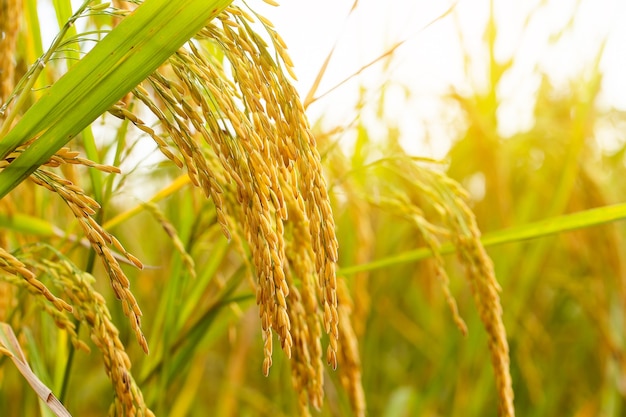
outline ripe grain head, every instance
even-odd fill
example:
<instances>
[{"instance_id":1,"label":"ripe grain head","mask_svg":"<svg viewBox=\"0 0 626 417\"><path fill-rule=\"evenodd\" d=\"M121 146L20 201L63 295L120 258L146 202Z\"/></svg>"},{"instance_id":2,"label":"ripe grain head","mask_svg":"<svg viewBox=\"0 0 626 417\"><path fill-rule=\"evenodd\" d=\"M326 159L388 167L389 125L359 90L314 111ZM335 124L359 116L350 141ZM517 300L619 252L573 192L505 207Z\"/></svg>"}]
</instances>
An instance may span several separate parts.
<instances>
[{"instance_id":1,"label":"ripe grain head","mask_svg":"<svg viewBox=\"0 0 626 417\"><path fill-rule=\"evenodd\" d=\"M99 206L96 202L85 194L79 187L64 180L51 172L39 169L31 176L31 180L49 190L58 194L70 208L94 250L101 260L109 277L115 296L121 300L123 308L135 333L138 342L144 351L148 352L147 342L142 332L140 325L141 311L134 296L130 290L130 283L120 266L110 246L114 244L124 253L129 261L134 265L141 267L141 263L127 252L116 239L106 231L91 216Z\"/></svg>"},{"instance_id":2,"label":"ripe grain head","mask_svg":"<svg viewBox=\"0 0 626 417\"><path fill-rule=\"evenodd\" d=\"M450 239L457 249L461 263L465 266L466 273L481 320L488 334L488 341L500 404L500 416L515 416L512 384L509 366L509 351L505 328L502 319L502 308L498 292L499 288L492 263L480 241L480 233L474 216L467 203L467 193L454 181L439 171L423 167L408 158L399 157L388 161L392 170L399 175L399 180L416 189L426 203L440 219L427 220L419 208L411 200L396 195L390 204L397 212L413 222L432 251L438 264L438 274L442 281L443 290L456 322L462 331L466 331L465 324L460 317L454 300L448 286L448 280L438 253L439 239L443 236Z\"/></svg>"},{"instance_id":3,"label":"ripe grain head","mask_svg":"<svg viewBox=\"0 0 626 417\"><path fill-rule=\"evenodd\" d=\"M115 394L111 408L117 410L118 415L152 415L144 401L142 393L138 388L131 372L131 362L119 337L119 332L113 322L105 301L104 297L93 288L94 277L82 271L67 259L61 258L55 261L45 260L50 257L43 256L43 247L34 247L32 251L24 253L24 260L31 268L46 274L54 285L61 290L73 308L73 315L89 329L91 340L102 354L106 374L111 381ZM88 349L84 342L80 341L75 333L70 333L73 344L82 349ZM56 325L63 328L68 326L69 321L55 314L55 321L59 320ZM54 255L60 256L59 252Z\"/></svg>"},{"instance_id":4,"label":"ripe grain head","mask_svg":"<svg viewBox=\"0 0 626 417\"><path fill-rule=\"evenodd\" d=\"M335 269L338 253L333 219L318 152L299 98L284 70L292 73L292 63L287 54L284 41L277 35L269 21L237 7L231 7L199 33L196 40L180 50L142 88L137 88L135 94L159 118L161 131L155 134L158 145L170 159L173 147L179 153L194 185L201 187L215 202L219 221L229 239L235 234L247 241L257 279L255 284L264 341L263 372L267 374L272 362L272 335L276 333L283 351L294 358L294 380L307 381L308 399L317 406L321 405L322 369L319 360L322 354L320 345L321 321L330 338L326 361L336 368L339 336ZM301 254L286 256L286 246L295 247L290 239L298 242ZM269 43L254 30L253 25L260 25L268 32ZM225 59L219 62L206 48L219 49ZM302 364L303 358L313 358L314 366ZM292 275L294 271L300 283L297 293ZM121 114L135 123L130 116Z\"/></svg>"}]
</instances>

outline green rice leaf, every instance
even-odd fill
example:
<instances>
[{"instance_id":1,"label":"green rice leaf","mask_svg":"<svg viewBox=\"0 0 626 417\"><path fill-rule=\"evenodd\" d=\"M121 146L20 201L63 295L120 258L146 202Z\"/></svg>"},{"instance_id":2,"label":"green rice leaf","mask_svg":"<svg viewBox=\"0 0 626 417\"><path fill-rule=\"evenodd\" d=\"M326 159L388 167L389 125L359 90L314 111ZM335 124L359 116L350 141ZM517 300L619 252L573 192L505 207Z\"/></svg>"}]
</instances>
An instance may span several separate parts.
<instances>
[{"instance_id":1,"label":"green rice leaf","mask_svg":"<svg viewBox=\"0 0 626 417\"><path fill-rule=\"evenodd\" d=\"M14 213L10 214L0 213L0 228L15 231L17 232L42 236L60 236L64 234L60 229L43 219L19 213Z\"/></svg>"},{"instance_id":2,"label":"green rice leaf","mask_svg":"<svg viewBox=\"0 0 626 417\"><path fill-rule=\"evenodd\" d=\"M39 136L25 151L0 173L0 198L2 198L88 125L161 65L170 56L233 0L146 0L52 86L44 96L28 110L26 114L5 137L0 139L0 158L4 158L18 146L35 137Z\"/></svg>"},{"instance_id":3,"label":"green rice leaf","mask_svg":"<svg viewBox=\"0 0 626 417\"><path fill-rule=\"evenodd\" d=\"M626 219L626 203L611 205L546 219L532 223L486 234L481 239L482 244L486 247L507 243L518 242L599 225L616 221ZM427 248L420 248L415 250L405 252L399 255L385 258L366 264L349 266L340 270L340 274L349 275L363 271L367 271L384 268L400 264L422 260L432 256L432 252ZM449 254L455 251L454 245L447 243L440 246L439 254Z\"/></svg>"}]
</instances>

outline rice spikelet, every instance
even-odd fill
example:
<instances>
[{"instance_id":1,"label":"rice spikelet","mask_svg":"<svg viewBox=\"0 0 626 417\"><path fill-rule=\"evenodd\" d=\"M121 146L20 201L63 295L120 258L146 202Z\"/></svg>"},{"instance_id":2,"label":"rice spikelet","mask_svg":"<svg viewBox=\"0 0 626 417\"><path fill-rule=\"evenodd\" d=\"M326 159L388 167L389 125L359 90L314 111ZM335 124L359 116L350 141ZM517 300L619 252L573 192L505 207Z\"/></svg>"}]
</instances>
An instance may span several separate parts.
<instances>
[{"instance_id":1,"label":"rice spikelet","mask_svg":"<svg viewBox=\"0 0 626 417\"><path fill-rule=\"evenodd\" d=\"M399 175L399 183L403 181L423 195L436 214L440 216L441 227L427 220L423 212L403 194L392 193L393 197L381 198L381 203L415 224L427 245L433 252L437 266L437 270L445 296L458 326L465 333L467 328L459 315L456 303L449 289L447 276L443 267L443 261L438 252L440 236L450 237L458 252L460 261L466 268L467 276L481 320L488 334L488 344L498 392L501 416L511 417L515 415L512 384L509 366L509 351L505 328L502 319L502 308L498 294L499 288L492 263L480 241L480 234L473 214L467 205L467 194L458 184L443 174L434 170L421 167L409 158L399 157L385 161L386 166Z\"/></svg>"},{"instance_id":2,"label":"rice spikelet","mask_svg":"<svg viewBox=\"0 0 626 417\"><path fill-rule=\"evenodd\" d=\"M129 120L153 138L165 156L176 162L177 152L193 183L215 202L218 220L227 238L242 236L249 246L256 277L255 287L264 343L263 373L267 375L272 364L273 334L277 334L280 345L287 356L294 358L294 381L303 381L307 374L305 410L309 401L319 408L322 397L322 369L319 365L321 324L329 335L327 361L333 368L337 367L337 352L339 341L336 269L338 250L331 209L318 151L298 95L283 70L293 71L284 43L266 19L254 16L242 9L231 6L203 30L144 83L134 90L134 94L159 120L160 131L146 128L138 118L125 112L123 107L111 109L115 115ZM287 228L297 231L301 254L287 255L287 247L296 234L286 236ZM271 46L251 28L252 21L259 21L267 30ZM204 47L218 48L224 56L224 63L205 52ZM301 362L313 357L313 368L306 370Z\"/></svg>"},{"instance_id":3,"label":"rice spikelet","mask_svg":"<svg viewBox=\"0 0 626 417\"><path fill-rule=\"evenodd\" d=\"M95 280L92 276L82 271L72 264L65 258L55 261L46 260L42 255L41 250L23 253L23 258L32 268L46 273L56 287L61 288L73 307L73 313L75 317L89 328L92 341L103 356L105 371L113 386L114 392L114 400L110 408L116 410L118 415L154 416L152 412L148 409L131 373L131 363L119 336L119 332L113 323L104 297L95 290L92 285ZM70 332L73 343L80 349L88 350L87 346L79 340L76 334ZM55 321L60 328L64 328L69 322L68 318L54 315Z\"/></svg>"},{"instance_id":4,"label":"rice spikelet","mask_svg":"<svg viewBox=\"0 0 626 417\"><path fill-rule=\"evenodd\" d=\"M51 172L39 169L30 177L33 182L58 194L66 203L78 221L92 247L101 260L110 279L115 296L121 301L124 313L129 319L132 328L135 333L138 342L144 351L148 354L148 345L141 329L141 311L134 296L130 290L130 282L121 268L119 263L109 245L113 245L124 254L129 261L138 268L143 267L140 261L128 253L116 239L102 228L91 216L99 206L97 202L90 198L77 186Z\"/></svg>"},{"instance_id":5,"label":"rice spikelet","mask_svg":"<svg viewBox=\"0 0 626 417\"><path fill-rule=\"evenodd\" d=\"M72 307L61 299L53 295L47 287L36 278L35 274L28 269L24 264L4 249L0 247L0 269L10 274L23 277L28 284L30 289L34 292L40 294L55 306L57 310L72 311Z\"/></svg>"}]
</instances>

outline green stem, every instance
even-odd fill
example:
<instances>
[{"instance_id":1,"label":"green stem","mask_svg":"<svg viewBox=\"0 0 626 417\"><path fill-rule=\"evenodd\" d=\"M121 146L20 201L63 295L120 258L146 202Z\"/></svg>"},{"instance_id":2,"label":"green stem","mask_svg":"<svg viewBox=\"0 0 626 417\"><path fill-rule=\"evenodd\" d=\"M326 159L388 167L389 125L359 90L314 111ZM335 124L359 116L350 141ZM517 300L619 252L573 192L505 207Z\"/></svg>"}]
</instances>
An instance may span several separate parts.
<instances>
[{"instance_id":1,"label":"green stem","mask_svg":"<svg viewBox=\"0 0 626 417\"><path fill-rule=\"evenodd\" d=\"M68 356L63 377L61 389L59 393L59 400L61 403L65 403L65 400L68 389L71 372L75 351L76 350L72 344L70 344L68 350ZM80 320L74 320L75 325L77 334L79 333L80 329Z\"/></svg>"}]
</instances>

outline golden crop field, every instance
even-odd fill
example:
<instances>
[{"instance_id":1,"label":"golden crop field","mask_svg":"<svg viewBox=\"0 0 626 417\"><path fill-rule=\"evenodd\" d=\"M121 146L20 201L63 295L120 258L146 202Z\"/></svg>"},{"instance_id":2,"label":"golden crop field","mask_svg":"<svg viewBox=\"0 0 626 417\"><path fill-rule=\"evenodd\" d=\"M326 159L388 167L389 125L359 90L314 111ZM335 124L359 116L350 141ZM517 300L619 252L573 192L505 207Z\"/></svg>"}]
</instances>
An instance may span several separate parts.
<instances>
[{"instance_id":1,"label":"golden crop field","mask_svg":"<svg viewBox=\"0 0 626 417\"><path fill-rule=\"evenodd\" d=\"M333 125L308 115L309 106L337 94L321 88L334 54L330 50L309 92L302 98L293 84L298 75L278 27L254 9L261 3L224 0L47 1L55 16L44 13L35 0L0 0L0 416L384 416L586 416L618 417L626 414L626 263L623 220L626 216L624 111L602 102L604 40L581 72L567 80L556 80L539 66L525 70L536 83L527 112L531 125L505 135L502 127L508 77L519 69L515 53L504 59L497 52L502 36L491 2L478 54L460 51L468 80L482 67L484 86L451 90L436 99L455 116L446 126L452 142L444 158L416 154L406 147L406 135L386 106L393 83L391 65L405 41L397 42L348 77L351 83L375 66L390 74L378 89L363 88L347 122ZM576 7L552 28L551 43L556 46L574 25L583 7ZM527 14L522 32L531 31L541 12L554 1L542 1ZM460 18L455 2L425 27ZM57 37L42 43L44 20L56 19Z\"/></svg>"}]
</instances>

